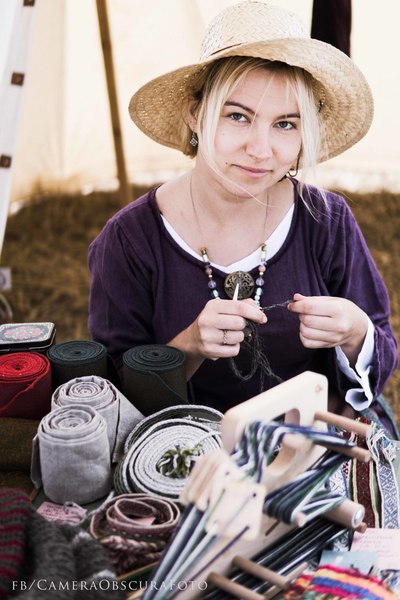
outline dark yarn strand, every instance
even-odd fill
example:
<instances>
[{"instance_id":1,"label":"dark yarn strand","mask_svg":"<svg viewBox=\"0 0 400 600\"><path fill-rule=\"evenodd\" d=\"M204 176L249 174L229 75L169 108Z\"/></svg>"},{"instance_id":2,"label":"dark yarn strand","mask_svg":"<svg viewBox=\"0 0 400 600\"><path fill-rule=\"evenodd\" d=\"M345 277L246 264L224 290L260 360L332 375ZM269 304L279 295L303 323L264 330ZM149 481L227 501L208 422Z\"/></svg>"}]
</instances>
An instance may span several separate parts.
<instances>
[{"instance_id":1,"label":"dark yarn strand","mask_svg":"<svg viewBox=\"0 0 400 600\"><path fill-rule=\"evenodd\" d=\"M268 358L262 350L262 342L257 331L257 325L253 322L248 321L246 339L241 344L242 349L250 354L251 365L248 373L244 374L237 365L233 356L229 359L231 369L236 377L242 381L249 381L256 373L259 368L260 374L260 392L264 391L264 386L265 376L279 383L283 381L281 378L272 371Z\"/></svg>"},{"instance_id":2,"label":"dark yarn strand","mask_svg":"<svg viewBox=\"0 0 400 600\"><path fill-rule=\"evenodd\" d=\"M260 392L264 391L265 376L279 383L282 383L282 379L272 371L268 358L262 348L262 342L257 331L257 325L251 321L247 321L246 332L245 338L241 345L242 349L250 354L251 365L248 373L244 374L237 365L234 357L229 358L230 367L236 377L245 382L250 380L256 373L258 369L260 372ZM291 299L281 302L260 308L264 312L277 308L285 307L293 301Z\"/></svg>"}]
</instances>

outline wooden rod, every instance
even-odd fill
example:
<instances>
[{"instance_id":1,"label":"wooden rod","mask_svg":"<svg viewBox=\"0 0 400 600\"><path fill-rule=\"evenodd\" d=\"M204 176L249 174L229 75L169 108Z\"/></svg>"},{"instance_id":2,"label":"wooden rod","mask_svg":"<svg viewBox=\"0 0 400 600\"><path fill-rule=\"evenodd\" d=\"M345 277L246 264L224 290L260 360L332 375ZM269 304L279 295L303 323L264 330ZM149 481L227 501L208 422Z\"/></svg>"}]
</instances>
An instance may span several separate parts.
<instances>
[{"instance_id":1,"label":"wooden rod","mask_svg":"<svg viewBox=\"0 0 400 600\"><path fill-rule=\"evenodd\" d=\"M120 191L122 205L127 204L133 200L133 195L127 176L122 134L121 128L116 87L110 30L107 9L107 0L96 0L98 20L104 61L112 126L113 137Z\"/></svg>"},{"instance_id":2,"label":"wooden rod","mask_svg":"<svg viewBox=\"0 0 400 600\"><path fill-rule=\"evenodd\" d=\"M265 600L264 595L260 594L230 580L224 576L220 574L215 572L211 572L207 578L207 582L212 584L236 597L245 600Z\"/></svg>"},{"instance_id":3,"label":"wooden rod","mask_svg":"<svg viewBox=\"0 0 400 600\"><path fill-rule=\"evenodd\" d=\"M251 574L264 581L270 582L283 590L287 589L290 584L290 578L279 574L274 571L256 563L239 555L234 557L232 564L246 572Z\"/></svg>"},{"instance_id":4,"label":"wooden rod","mask_svg":"<svg viewBox=\"0 0 400 600\"><path fill-rule=\"evenodd\" d=\"M371 430L371 426L351 419L340 415L336 415L332 413L328 412L316 412L314 416L315 420L319 420L346 430L351 431L360 435L366 437L370 434Z\"/></svg>"}]
</instances>

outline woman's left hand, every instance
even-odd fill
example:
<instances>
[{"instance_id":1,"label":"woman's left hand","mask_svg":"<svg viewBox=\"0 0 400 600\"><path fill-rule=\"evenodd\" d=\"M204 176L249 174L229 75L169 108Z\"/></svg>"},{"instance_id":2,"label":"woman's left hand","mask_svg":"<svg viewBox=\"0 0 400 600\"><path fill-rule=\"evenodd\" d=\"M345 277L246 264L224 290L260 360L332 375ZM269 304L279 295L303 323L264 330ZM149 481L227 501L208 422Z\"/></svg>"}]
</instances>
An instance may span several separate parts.
<instances>
[{"instance_id":1,"label":"woman's left hand","mask_svg":"<svg viewBox=\"0 0 400 600\"><path fill-rule=\"evenodd\" d=\"M351 301L343 298L326 296L315 296L307 297L296 292L288 308L291 312L299 314L300 324L300 338L303 345L308 349L325 348L340 346L347 357L351 366L355 365L359 353L362 347L368 327L368 319L364 311Z\"/></svg>"}]
</instances>

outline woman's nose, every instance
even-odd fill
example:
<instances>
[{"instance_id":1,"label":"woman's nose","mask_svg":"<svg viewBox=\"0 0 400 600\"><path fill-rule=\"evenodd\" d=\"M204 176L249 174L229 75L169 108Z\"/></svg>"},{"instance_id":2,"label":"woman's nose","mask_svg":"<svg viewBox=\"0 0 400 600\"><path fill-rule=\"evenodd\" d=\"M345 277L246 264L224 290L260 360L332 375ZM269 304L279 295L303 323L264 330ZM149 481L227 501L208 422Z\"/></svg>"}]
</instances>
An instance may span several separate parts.
<instances>
[{"instance_id":1,"label":"woman's nose","mask_svg":"<svg viewBox=\"0 0 400 600\"><path fill-rule=\"evenodd\" d=\"M267 128L255 125L253 125L250 129L248 138L246 146L246 150L248 155L258 160L262 160L268 158L272 156L272 148L270 136Z\"/></svg>"}]
</instances>

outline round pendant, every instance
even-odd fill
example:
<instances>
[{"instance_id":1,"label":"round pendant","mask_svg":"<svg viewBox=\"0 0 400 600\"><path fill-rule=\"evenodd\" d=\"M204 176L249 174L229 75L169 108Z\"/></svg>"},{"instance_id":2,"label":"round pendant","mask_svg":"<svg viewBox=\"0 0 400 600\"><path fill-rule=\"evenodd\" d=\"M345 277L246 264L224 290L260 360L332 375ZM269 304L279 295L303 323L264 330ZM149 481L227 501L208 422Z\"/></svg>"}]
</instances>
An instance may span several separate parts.
<instances>
[{"instance_id":1,"label":"round pendant","mask_svg":"<svg viewBox=\"0 0 400 600\"><path fill-rule=\"evenodd\" d=\"M228 297L232 299L236 288L237 284L239 284L239 290L238 299L240 300L248 298L252 295L255 285L254 279L249 273L241 271L231 272L225 279L224 282L224 290Z\"/></svg>"}]
</instances>

